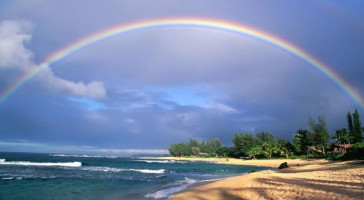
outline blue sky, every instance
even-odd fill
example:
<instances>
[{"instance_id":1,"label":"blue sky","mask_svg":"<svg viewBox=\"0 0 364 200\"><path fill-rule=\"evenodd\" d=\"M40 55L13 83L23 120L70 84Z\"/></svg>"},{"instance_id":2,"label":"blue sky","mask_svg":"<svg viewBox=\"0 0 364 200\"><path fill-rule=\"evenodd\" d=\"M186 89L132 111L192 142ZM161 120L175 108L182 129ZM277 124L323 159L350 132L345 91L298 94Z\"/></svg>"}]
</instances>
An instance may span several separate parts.
<instances>
[{"instance_id":1,"label":"blue sky","mask_svg":"<svg viewBox=\"0 0 364 200\"><path fill-rule=\"evenodd\" d=\"M231 145L230 139L234 133L246 131L269 131L288 140L297 129L306 129L308 117L325 116L329 130L333 131L346 126L345 115L356 108L363 114L363 109L326 77L292 55L256 39L227 32L198 28L178 27L146 30L117 36L97 43L67 57L34 77L0 105L0 151L13 151L112 154L129 154L147 152L161 153L166 151L169 144L195 138L201 140L207 140L219 137L225 145ZM0 92L4 90L30 68L37 65L52 53L86 36L115 26L144 20L176 18L199 18L225 21L255 28L290 42L329 66L363 96L364 92L364 37L364 2L360 1L243 1L237 0L223 1L169 1L165 0L151 1L86 1L51 1L35 0L25 1L3 0L0 6Z\"/></svg>"}]
</instances>

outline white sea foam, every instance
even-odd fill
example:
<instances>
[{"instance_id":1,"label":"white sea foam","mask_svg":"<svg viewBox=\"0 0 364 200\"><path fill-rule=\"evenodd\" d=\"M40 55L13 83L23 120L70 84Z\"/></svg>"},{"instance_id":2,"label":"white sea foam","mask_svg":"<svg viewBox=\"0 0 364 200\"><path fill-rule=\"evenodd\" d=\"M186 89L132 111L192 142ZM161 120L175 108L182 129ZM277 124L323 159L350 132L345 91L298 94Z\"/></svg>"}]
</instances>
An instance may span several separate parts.
<instances>
[{"instance_id":1,"label":"white sea foam","mask_svg":"<svg viewBox=\"0 0 364 200\"><path fill-rule=\"evenodd\" d=\"M7 175L7 177L4 177L0 179L7 180L14 180L31 179L52 179L57 178L57 176L51 175L45 175L39 174L41 175L33 174L11 174Z\"/></svg>"},{"instance_id":2,"label":"white sea foam","mask_svg":"<svg viewBox=\"0 0 364 200\"><path fill-rule=\"evenodd\" d=\"M187 178L186 176L185 179L180 181L176 183L176 186L171 187L157 191L157 192L145 195L146 198L155 198L153 199L164 198L169 197L169 196L178 192L186 189L188 186L197 182L197 180Z\"/></svg>"},{"instance_id":3,"label":"white sea foam","mask_svg":"<svg viewBox=\"0 0 364 200\"><path fill-rule=\"evenodd\" d=\"M221 162L217 161L207 161L208 163L217 164L223 164Z\"/></svg>"},{"instance_id":4,"label":"white sea foam","mask_svg":"<svg viewBox=\"0 0 364 200\"><path fill-rule=\"evenodd\" d=\"M49 154L50 156L59 157L72 157L87 158L120 158L117 156L111 156L95 155L86 155L70 154Z\"/></svg>"},{"instance_id":5,"label":"white sea foam","mask_svg":"<svg viewBox=\"0 0 364 200\"><path fill-rule=\"evenodd\" d=\"M153 170L151 169L127 169L121 168L103 167L84 167L83 170L91 171L102 172L115 172L113 173L129 171L142 173L153 174L162 174L166 172L166 170L164 169Z\"/></svg>"},{"instance_id":6,"label":"white sea foam","mask_svg":"<svg viewBox=\"0 0 364 200\"><path fill-rule=\"evenodd\" d=\"M186 161L182 161L170 160L136 160L136 161L148 163L160 163L164 164L169 163L177 163L182 164L187 163Z\"/></svg>"},{"instance_id":7,"label":"white sea foam","mask_svg":"<svg viewBox=\"0 0 364 200\"><path fill-rule=\"evenodd\" d=\"M51 163L52 162L47 162L41 163L43 162L38 162L20 161L7 161L4 159L0 159L0 165L13 165L30 166L46 166L67 167L81 167L82 165L82 163L80 162L57 162Z\"/></svg>"},{"instance_id":8,"label":"white sea foam","mask_svg":"<svg viewBox=\"0 0 364 200\"><path fill-rule=\"evenodd\" d=\"M156 192L149 194L145 195L146 198L155 198L153 199L165 198L171 196L171 195L186 189L189 186L196 183L201 182L208 182L220 180L222 179L218 179L200 180L190 179L186 177L184 178L186 179L177 182L175 185L175 186L160 190Z\"/></svg>"},{"instance_id":9,"label":"white sea foam","mask_svg":"<svg viewBox=\"0 0 364 200\"><path fill-rule=\"evenodd\" d=\"M126 171L124 170L119 168L103 167L84 167L83 170L91 171L102 172L117 172Z\"/></svg>"},{"instance_id":10,"label":"white sea foam","mask_svg":"<svg viewBox=\"0 0 364 200\"><path fill-rule=\"evenodd\" d=\"M189 186L186 184L184 185L182 185L165 189L157 191L157 192L145 195L146 198L152 198L156 199L169 197L169 196L178 192L186 189Z\"/></svg>"},{"instance_id":11,"label":"white sea foam","mask_svg":"<svg viewBox=\"0 0 364 200\"><path fill-rule=\"evenodd\" d=\"M142 173L153 174L161 174L165 173L165 170L163 169L156 170L146 169L127 169L130 171L138 172Z\"/></svg>"}]
</instances>

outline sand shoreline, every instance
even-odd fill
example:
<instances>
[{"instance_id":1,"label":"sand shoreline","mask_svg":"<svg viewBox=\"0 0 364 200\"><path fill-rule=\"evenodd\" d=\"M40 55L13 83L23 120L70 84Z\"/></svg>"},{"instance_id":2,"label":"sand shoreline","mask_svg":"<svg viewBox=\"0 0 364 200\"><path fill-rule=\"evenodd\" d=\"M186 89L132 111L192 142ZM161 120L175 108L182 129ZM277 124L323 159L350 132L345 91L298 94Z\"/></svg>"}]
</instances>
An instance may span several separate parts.
<instances>
[{"instance_id":1,"label":"sand shoreline","mask_svg":"<svg viewBox=\"0 0 364 200\"><path fill-rule=\"evenodd\" d=\"M251 165L276 168L272 170L265 170L244 175L228 178L210 183L188 188L188 189L172 196L171 200L196 199L213 199L211 200L220 199L362 199L364 196L364 166L363 161L354 161L338 162L323 160L286 159L272 160L250 160L210 158L185 158L161 157L160 159L186 160L216 162L224 164ZM283 162L288 162L289 168L281 170L274 170Z\"/></svg>"},{"instance_id":2,"label":"sand shoreline","mask_svg":"<svg viewBox=\"0 0 364 200\"><path fill-rule=\"evenodd\" d=\"M251 160L247 160L232 158L207 158L179 157L148 157L148 159L170 160L177 160L194 161L198 161L213 162L221 164L239 165L258 166L277 168L278 168L281 163L286 162L287 162L292 166L300 165L301 166L314 164L327 163L332 162L327 160L321 159L281 159Z\"/></svg>"}]
</instances>

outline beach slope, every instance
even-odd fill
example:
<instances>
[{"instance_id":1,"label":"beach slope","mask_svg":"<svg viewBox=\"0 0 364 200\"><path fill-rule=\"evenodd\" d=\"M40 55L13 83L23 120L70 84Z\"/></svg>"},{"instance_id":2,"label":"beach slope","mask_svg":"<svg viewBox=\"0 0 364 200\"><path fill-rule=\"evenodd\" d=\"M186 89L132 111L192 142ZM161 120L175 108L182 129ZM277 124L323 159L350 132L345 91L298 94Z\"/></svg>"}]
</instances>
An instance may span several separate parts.
<instances>
[{"instance_id":1,"label":"beach slope","mask_svg":"<svg viewBox=\"0 0 364 200\"><path fill-rule=\"evenodd\" d=\"M229 178L193 188L189 190L171 197L172 200L191 200L196 199L200 200L231 199L363 199L364 195L364 165L362 161L334 162L322 161L324 160L312 161L287 160L289 168L280 170L268 170L256 172L241 176ZM265 166L276 164L281 161L273 161ZM260 163L260 161L252 161L247 163Z\"/></svg>"}]
</instances>

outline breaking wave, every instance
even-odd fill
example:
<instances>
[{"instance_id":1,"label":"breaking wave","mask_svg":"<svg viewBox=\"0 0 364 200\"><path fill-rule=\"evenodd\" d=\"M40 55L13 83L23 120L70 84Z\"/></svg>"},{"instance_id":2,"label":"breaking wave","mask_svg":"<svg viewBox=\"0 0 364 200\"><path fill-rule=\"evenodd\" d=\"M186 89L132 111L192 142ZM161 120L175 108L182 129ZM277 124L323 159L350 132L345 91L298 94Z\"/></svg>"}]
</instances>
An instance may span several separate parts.
<instances>
[{"instance_id":1,"label":"breaking wave","mask_svg":"<svg viewBox=\"0 0 364 200\"><path fill-rule=\"evenodd\" d=\"M193 179L188 179L190 178L185 177L185 179L177 182L174 186L164 189L158 191L150 194L145 195L146 198L155 198L153 199L165 198L171 196L171 195L186 189L189 186L195 183L197 183L197 180Z\"/></svg>"},{"instance_id":2,"label":"breaking wave","mask_svg":"<svg viewBox=\"0 0 364 200\"><path fill-rule=\"evenodd\" d=\"M183 164L188 162L184 161L170 160L169 160L136 160L140 162L151 163L160 163L164 164L169 163L176 163Z\"/></svg>"},{"instance_id":3,"label":"breaking wave","mask_svg":"<svg viewBox=\"0 0 364 200\"><path fill-rule=\"evenodd\" d=\"M87 158L120 158L117 156L111 156L95 155L86 155L70 154L49 154L49 156L60 157L72 157Z\"/></svg>"},{"instance_id":4,"label":"breaking wave","mask_svg":"<svg viewBox=\"0 0 364 200\"><path fill-rule=\"evenodd\" d=\"M13 175L15 176L5 177L0 178L3 180L15 180L30 179L39 179L37 178L44 179L53 179L57 177L52 175L50 176L44 176L28 175Z\"/></svg>"},{"instance_id":5,"label":"breaking wave","mask_svg":"<svg viewBox=\"0 0 364 200\"><path fill-rule=\"evenodd\" d=\"M54 167L81 167L82 165L82 163L80 162L53 162L55 163L47 162L38 162L20 161L7 161L4 159L0 159L0 165L12 165L29 166L37 166Z\"/></svg>"},{"instance_id":6,"label":"breaking wave","mask_svg":"<svg viewBox=\"0 0 364 200\"><path fill-rule=\"evenodd\" d=\"M102 172L115 172L113 173L121 172L125 172L127 171L143 173L150 174L162 174L166 172L166 170L164 169L153 170L151 169L127 169L121 168L103 167L84 167L83 170L91 171Z\"/></svg>"},{"instance_id":7,"label":"breaking wave","mask_svg":"<svg viewBox=\"0 0 364 200\"><path fill-rule=\"evenodd\" d=\"M190 179L186 177L184 179L179 181L174 184L174 186L163 189L156 192L145 195L146 198L152 198L157 199L162 198L166 198L170 196L183 190L187 189L187 187L191 185L197 183L208 182L220 180L222 179L218 179L200 180Z\"/></svg>"},{"instance_id":8,"label":"breaking wave","mask_svg":"<svg viewBox=\"0 0 364 200\"><path fill-rule=\"evenodd\" d=\"M138 172L142 173L155 174L162 174L166 172L166 170L162 169L157 170L143 169L127 169L130 171Z\"/></svg>"}]
</instances>

